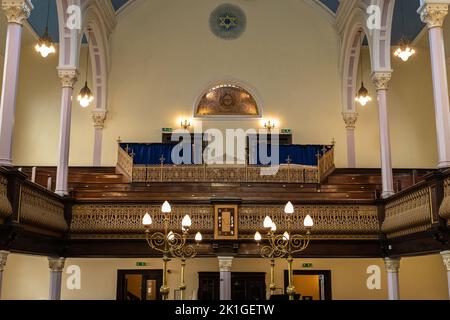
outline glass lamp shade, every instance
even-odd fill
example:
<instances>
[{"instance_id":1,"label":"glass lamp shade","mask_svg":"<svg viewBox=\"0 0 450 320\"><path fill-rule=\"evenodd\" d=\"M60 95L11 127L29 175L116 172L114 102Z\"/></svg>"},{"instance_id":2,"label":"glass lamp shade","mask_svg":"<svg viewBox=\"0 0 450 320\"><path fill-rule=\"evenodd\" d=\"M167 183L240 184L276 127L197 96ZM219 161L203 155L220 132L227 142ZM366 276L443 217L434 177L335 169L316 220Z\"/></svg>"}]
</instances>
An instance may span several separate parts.
<instances>
[{"instance_id":1,"label":"glass lamp shade","mask_svg":"<svg viewBox=\"0 0 450 320\"><path fill-rule=\"evenodd\" d=\"M290 237L289 233L286 231L283 235L283 239L287 241L289 241Z\"/></svg>"},{"instance_id":2,"label":"glass lamp shade","mask_svg":"<svg viewBox=\"0 0 450 320\"><path fill-rule=\"evenodd\" d=\"M294 212L294 207L292 203L290 202L288 202L285 207L284 213L285 212L287 214L293 214Z\"/></svg>"},{"instance_id":3,"label":"glass lamp shade","mask_svg":"<svg viewBox=\"0 0 450 320\"><path fill-rule=\"evenodd\" d=\"M402 61L407 62L411 56L413 56L416 52L407 39L403 38L402 38L399 43L398 47L394 52L394 56L400 58Z\"/></svg>"},{"instance_id":4,"label":"glass lamp shade","mask_svg":"<svg viewBox=\"0 0 450 320\"><path fill-rule=\"evenodd\" d=\"M169 241L173 241L175 239L175 235L174 235L173 231L170 231L167 237L167 238Z\"/></svg>"},{"instance_id":5,"label":"glass lamp shade","mask_svg":"<svg viewBox=\"0 0 450 320\"><path fill-rule=\"evenodd\" d=\"M394 51L394 56L400 58L403 62L407 62L411 56L412 56L415 54L415 50L408 45L403 45L396 49L395 53Z\"/></svg>"},{"instance_id":6,"label":"glass lamp shade","mask_svg":"<svg viewBox=\"0 0 450 320\"><path fill-rule=\"evenodd\" d=\"M260 242L262 240L262 236L261 236L260 232L257 231L255 234L254 239L256 242Z\"/></svg>"},{"instance_id":7,"label":"glass lamp shade","mask_svg":"<svg viewBox=\"0 0 450 320\"><path fill-rule=\"evenodd\" d=\"M44 34L38 41L38 42L35 47L36 51L44 58L48 57L47 56L56 52L56 50L54 46L51 38L48 33L47 29Z\"/></svg>"},{"instance_id":8,"label":"glass lamp shade","mask_svg":"<svg viewBox=\"0 0 450 320\"><path fill-rule=\"evenodd\" d=\"M187 229L191 227L192 223L192 221L189 215L187 215L183 218L182 223L182 227L185 229Z\"/></svg>"},{"instance_id":9,"label":"glass lamp shade","mask_svg":"<svg viewBox=\"0 0 450 320\"><path fill-rule=\"evenodd\" d=\"M275 223L272 223L271 230L272 232L276 232L277 231L277 227Z\"/></svg>"},{"instance_id":10,"label":"glass lamp shade","mask_svg":"<svg viewBox=\"0 0 450 320\"><path fill-rule=\"evenodd\" d=\"M199 232L198 231L195 237L195 241L197 242L201 242L202 240L202 234Z\"/></svg>"},{"instance_id":11,"label":"glass lamp shade","mask_svg":"<svg viewBox=\"0 0 450 320\"><path fill-rule=\"evenodd\" d=\"M264 219L264 221L263 225L265 229L270 229L272 227L273 223L272 219L268 216Z\"/></svg>"},{"instance_id":12,"label":"glass lamp shade","mask_svg":"<svg viewBox=\"0 0 450 320\"><path fill-rule=\"evenodd\" d=\"M148 214L150 213L146 213L144 217L143 218L143 224L144 226L148 226L152 225L152 219L150 215Z\"/></svg>"},{"instance_id":13,"label":"glass lamp shade","mask_svg":"<svg viewBox=\"0 0 450 320\"><path fill-rule=\"evenodd\" d=\"M87 84L87 82L86 80L85 85L81 90L79 94L77 99L82 107L85 108L87 107L93 102L94 98L93 94L92 93Z\"/></svg>"},{"instance_id":14,"label":"glass lamp shade","mask_svg":"<svg viewBox=\"0 0 450 320\"><path fill-rule=\"evenodd\" d=\"M363 82L362 85L358 92L357 97L356 95L355 101L359 103L359 104L363 106L368 105L366 104L372 100L372 99L369 94L368 90L365 88Z\"/></svg>"},{"instance_id":15,"label":"glass lamp shade","mask_svg":"<svg viewBox=\"0 0 450 320\"><path fill-rule=\"evenodd\" d=\"M309 215L307 215L304 220L304 226L307 228L312 228L314 226L314 222L311 216Z\"/></svg>"},{"instance_id":16,"label":"glass lamp shade","mask_svg":"<svg viewBox=\"0 0 450 320\"><path fill-rule=\"evenodd\" d=\"M171 206L169 202L167 201L166 200L162 206L161 212L164 213L171 213Z\"/></svg>"}]
</instances>

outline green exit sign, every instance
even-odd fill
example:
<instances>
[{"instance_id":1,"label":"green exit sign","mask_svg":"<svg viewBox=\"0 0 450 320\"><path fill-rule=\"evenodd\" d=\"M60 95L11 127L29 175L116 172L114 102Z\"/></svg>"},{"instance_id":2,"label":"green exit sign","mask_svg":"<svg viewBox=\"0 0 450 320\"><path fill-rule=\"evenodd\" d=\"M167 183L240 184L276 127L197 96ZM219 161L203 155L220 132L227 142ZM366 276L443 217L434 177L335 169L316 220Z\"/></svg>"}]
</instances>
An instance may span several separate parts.
<instances>
[{"instance_id":1,"label":"green exit sign","mask_svg":"<svg viewBox=\"0 0 450 320\"><path fill-rule=\"evenodd\" d=\"M147 263L145 262L136 262L136 266L139 267L143 267L147 266Z\"/></svg>"},{"instance_id":2,"label":"green exit sign","mask_svg":"<svg viewBox=\"0 0 450 320\"><path fill-rule=\"evenodd\" d=\"M281 134L292 134L292 129L281 129Z\"/></svg>"},{"instance_id":3,"label":"green exit sign","mask_svg":"<svg viewBox=\"0 0 450 320\"><path fill-rule=\"evenodd\" d=\"M174 130L171 128L162 128L162 132L165 133L170 133Z\"/></svg>"},{"instance_id":4,"label":"green exit sign","mask_svg":"<svg viewBox=\"0 0 450 320\"><path fill-rule=\"evenodd\" d=\"M313 268L313 264L311 263L303 263L302 266L304 268Z\"/></svg>"}]
</instances>

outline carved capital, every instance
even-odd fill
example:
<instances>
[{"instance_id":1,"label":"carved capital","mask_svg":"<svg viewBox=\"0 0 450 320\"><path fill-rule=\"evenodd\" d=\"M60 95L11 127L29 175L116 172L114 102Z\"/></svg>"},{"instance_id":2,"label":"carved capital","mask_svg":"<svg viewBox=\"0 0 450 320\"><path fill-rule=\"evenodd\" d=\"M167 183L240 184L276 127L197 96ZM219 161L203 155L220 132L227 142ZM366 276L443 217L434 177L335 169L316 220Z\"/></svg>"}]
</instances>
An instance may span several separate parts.
<instances>
[{"instance_id":1,"label":"carved capital","mask_svg":"<svg viewBox=\"0 0 450 320\"><path fill-rule=\"evenodd\" d=\"M398 273L400 268L400 258L385 258L385 266L388 273Z\"/></svg>"},{"instance_id":2,"label":"carved capital","mask_svg":"<svg viewBox=\"0 0 450 320\"><path fill-rule=\"evenodd\" d=\"M358 114L353 112L351 113L343 113L343 118L346 125L346 128L351 129L355 129L357 120L358 120Z\"/></svg>"},{"instance_id":3,"label":"carved capital","mask_svg":"<svg viewBox=\"0 0 450 320\"><path fill-rule=\"evenodd\" d=\"M0 251L0 272L4 271L5 265L6 267L7 258L9 254L9 252L7 251Z\"/></svg>"},{"instance_id":4,"label":"carved capital","mask_svg":"<svg viewBox=\"0 0 450 320\"><path fill-rule=\"evenodd\" d=\"M443 251L445 252L441 252L441 254L444 264L447 269L448 272L450 272L450 251Z\"/></svg>"},{"instance_id":5,"label":"carved capital","mask_svg":"<svg viewBox=\"0 0 450 320\"><path fill-rule=\"evenodd\" d=\"M103 109L94 109L92 112L92 118L94 123L94 127L97 129L102 129L104 128L104 124L107 116L107 111Z\"/></svg>"},{"instance_id":6,"label":"carved capital","mask_svg":"<svg viewBox=\"0 0 450 320\"><path fill-rule=\"evenodd\" d=\"M62 272L64 268L65 262L65 258L51 258L49 257L48 259L49 263L49 267L52 273L53 272Z\"/></svg>"},{"instance_id":7,"label":"carved capital","mask_svg":"<svg viewBox=\"0 0 450 320\"><path fill-rule=\"evenodd\" d=\"M58 75L61 81L63 89L65 87L72 88L76 82L78 77L78 71L75 69L58 69Z\"/></svg>"},{"instance_id":8,"label":"carved capital","mask_svg":"<svg viewBox=\"0 0 450 320\"><path fill-rule=\"evenodd\" d=\"M34 8L30 0L2 0L2 7L5 12L7 19L8 23L16 23L22 25L24 21L29 18L32 10Z\"/></svg>"},{"instance_id":9,"label":"carved capital","mask_svg":"<svg viewBox=\"0 0 450 320\"><path fill-rule=\"evenodd\" d=\"M377 91L382 90L388 90L389 88L389 81L391 80L392 72L373 72L372 75L372 81Z\"/></svg>"},{"instance_id":10,"label":"carved capital","mask_svg":"<svg viewBox=\"0 0 450 320\"><path fill-rule=\"evenodd\" d=\"M219 261L219 268L220 272L231 272L233 257L218 257Z\"/></svg>"},{"instance_id":11,"label":"carved capital","mask_svg":"<svg viewBox=\"0 0 450 320\"><path fill-rule=\"evenodd\" d=\"M448 13L448 4L440 3L425 3L419 8L418 12L420 15L422 22L426 23L428 28L430 29L438 27L442 29L444 21Z\"/></svg>"}]
</instances>

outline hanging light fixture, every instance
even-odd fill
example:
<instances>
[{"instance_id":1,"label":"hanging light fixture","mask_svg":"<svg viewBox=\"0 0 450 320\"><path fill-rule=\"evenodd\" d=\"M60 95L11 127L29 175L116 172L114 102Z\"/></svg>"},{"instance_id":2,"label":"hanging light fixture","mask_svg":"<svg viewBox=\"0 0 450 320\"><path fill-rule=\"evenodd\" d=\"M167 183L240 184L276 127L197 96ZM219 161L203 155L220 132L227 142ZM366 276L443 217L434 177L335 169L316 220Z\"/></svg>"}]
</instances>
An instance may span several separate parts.
<instances>
[{"instance_id":1,"label":"hanging light fixture","mask_svg":"<svg viewBox=\"0 0 450 320\"><path fill-rule=\"evenodd\" d=\"M47 20L44 34L39 38L38 42L35 47L36 51L44 58L45 58L50 54L52 54L56 52L56 50L53 44L53 42L49 34L48 29L49 22L50 8L50 0L48 0Z\"/></svg>"},{"instance_id":2,"label":"hanging light fixture","mask_svg":"<svg viewBox=\"0 0 450 320\"><path fill-rule=\"evenodd\" d=\"M81 90L79 94L77 99L80 103L81 107L86 108L93 102L94 98L94 96L88 86L87 80L88 76L89 64L89 48L90 34L91 30L89 28L88 31L88 46L87 50L86 67L86 79L84 87Z\"/></svg>"},{"instance_id":3,"label":"hanging light fixture","mask_svg":"<svg viewBox=\"0 0 450 320\"><path fill-rule=\"evenodd\" d=\"M363 76L363 66L364 62L363 59L363 55L362 53L360 54L361 60L360 66L361 76L361 83L362 81L361 87L358 92L356 97L355 100L357 102L361 105L364 106L369 102L372 100L367 89L364 87ZM361 48L362 46L362 39L361 32L360 30L359 35L361 43Z\"/></svg>"},{"instance_id":4,"label":"hanging light fixture","mask_svg":"<svg viewBox=\"0 0 450 320\"><path fill-rule=\"evenodd\" d=\"M415 55L415 50L416 49L412 48L410 41L407 38L405 30L406 30L406 24L405 20L406 18L404 4L404 0L401 0L401 4L402 24L402 37L398 45L398 47L394 52L394 56L400 58L402 61L407 62L411 56Z\"/></svg>"}]
</instances>

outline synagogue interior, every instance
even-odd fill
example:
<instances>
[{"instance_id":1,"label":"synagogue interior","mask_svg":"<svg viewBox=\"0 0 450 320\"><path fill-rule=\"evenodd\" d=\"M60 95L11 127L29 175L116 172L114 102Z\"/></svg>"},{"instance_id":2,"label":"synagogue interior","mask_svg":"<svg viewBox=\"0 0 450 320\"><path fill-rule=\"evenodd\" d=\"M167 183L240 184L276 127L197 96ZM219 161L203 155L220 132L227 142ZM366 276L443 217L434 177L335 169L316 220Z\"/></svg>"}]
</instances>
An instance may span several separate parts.
<instances>
[{"instance_id":1,"label":"synagogue interior","mask_svg":"<svg viewBox=\"0 0 450 320\"><path fill-rule=\"evenodd\" d=\"M449 0L1 0L0 27L0 71L2 76L0 110L0 300L111 300L118 301L179 300L247 300L450 300L450 114L448 72L450 58Z\"/></svg>"}]
</instances>

